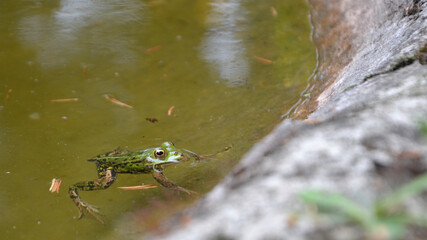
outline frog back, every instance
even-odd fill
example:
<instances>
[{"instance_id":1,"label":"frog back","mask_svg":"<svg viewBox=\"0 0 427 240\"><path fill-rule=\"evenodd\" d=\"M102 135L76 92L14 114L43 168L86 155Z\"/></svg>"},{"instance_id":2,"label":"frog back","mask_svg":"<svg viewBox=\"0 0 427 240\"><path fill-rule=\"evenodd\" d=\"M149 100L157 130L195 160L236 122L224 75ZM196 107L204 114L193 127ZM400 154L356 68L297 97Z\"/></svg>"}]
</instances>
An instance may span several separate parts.
<instances>
[{"instance_id":1,"label":"frog back","mask_svg":"<svg viewBox=\"0 0 427 240\"><path fill-rule=\"evenodd\" d=\"M151 152L147 150L143 150L131 152L126 150L124 151L120 149L116 149L114 150L87 160L91 162L95 162L98 168L107 169L105 168L113 167L117 173L149 173L152 171L152 167L146 166L146 158Z\"/></svg>"}]
</instances>

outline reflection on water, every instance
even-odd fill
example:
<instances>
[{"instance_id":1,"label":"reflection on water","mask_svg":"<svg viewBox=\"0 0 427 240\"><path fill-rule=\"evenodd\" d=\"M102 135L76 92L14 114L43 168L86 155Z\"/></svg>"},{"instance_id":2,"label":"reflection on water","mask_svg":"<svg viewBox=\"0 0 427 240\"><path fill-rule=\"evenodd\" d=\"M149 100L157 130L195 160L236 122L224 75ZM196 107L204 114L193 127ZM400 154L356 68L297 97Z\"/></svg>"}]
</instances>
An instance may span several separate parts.
<instances>
[{"instance_id":1,"label":"reflection on water","mask_svg":"<svg viewBox=\"0 0 427 240\"><path fill-rule=\"evenodd\" d=\"M80 192L82 198L100 208L106 225L101 225L89 216L77 221L77 211L67 193L68 186L80 181L94 180L97 176L95 165L85 160L120 146L133 150L155 147L165 141L173 141L178 148L185 148L200 154L212 154L232 144L232 149L212 159L166 167L165 174L180 186L199 192L201 196L213 188L231 169L251 146L267 134L280 120L280 116L297 101L315 64L315 51L309 40L310 29L307 19L308 10L304 0L209 0L149 0L92 0L30 1L0 0L0 162L0 231L4 239L126 239L134 237L136 233L152 230L165 218L195 200L161 188L125 192L115 187L145 184L157 184L150 175L120 175L110 188L102 191ZM59 194L49 193L50 182L53 177L64 180ZM132 106L132 109L117 106L105 99L105 94ZM79 101L65 102L52 102L48 100L74 97ZM272 60L268 63L258 61L255 56ZM277 10L277 15L271 15L272 6ZM157 119L154 123L145 119Z\"/></svg>"},{"instance_id":2,"label":"reflection on water","mask_svg":"<svg viewBox=\"0 0 427 240\"><path fill-rule=\"evenodd\" d=\"M132 34L133 28L138 27L143 28L143 23L145 18L144 3L138 0L123 0L119 1L115 0L102 1L72 0L61 0L57 9L52 9L52 14L31 13L21 19L19 26L20 34L25 44L33 47L37 52L37 61L44 66L52 67L70 63L69 59L75 58L82 55L96 55L105 57L115 64L135 64L135 61L140 57L135 50L139 47L134 45L130 38Z\"/></svg>"},{"instance_id":3,"label":"reflection on water","mask_svg":"<svg viewBox=\"0 0 427 240\"><path fill-rule=\"evenodd\" d=\"M220 78L225 81L230 86L241 86L247 81L249 66L244 45L242 40L239 36L239 32L245 31L244 27L245 17L244 18L245 9L241 5L240 0L230 0L226 1L222 0L216 0L211 2L212 8L207 17L207 21L209 28L207 29L206 36L202 44L202 49L203 55L206 61L211 64L213 69L218 72Z\"/></svg>"}]
</instances>

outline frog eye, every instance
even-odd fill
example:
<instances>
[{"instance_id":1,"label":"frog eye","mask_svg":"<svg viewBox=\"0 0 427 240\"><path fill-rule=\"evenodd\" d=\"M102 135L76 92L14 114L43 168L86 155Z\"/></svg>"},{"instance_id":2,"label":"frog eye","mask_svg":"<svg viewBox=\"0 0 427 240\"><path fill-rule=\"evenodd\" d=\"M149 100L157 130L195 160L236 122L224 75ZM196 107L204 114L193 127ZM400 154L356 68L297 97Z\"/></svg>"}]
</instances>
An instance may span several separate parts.
<instances>
[{"instance_id":1,"label":"frog eye","mask_svg":"<svg viewBox=\"0 0 427 240\"><path fill-rule=\"evenodd\" d=\"M155 150L154 154L156 158L164 158L165 154L165 151L162 149L159 149Z\"/></svg>"}]
</instances>

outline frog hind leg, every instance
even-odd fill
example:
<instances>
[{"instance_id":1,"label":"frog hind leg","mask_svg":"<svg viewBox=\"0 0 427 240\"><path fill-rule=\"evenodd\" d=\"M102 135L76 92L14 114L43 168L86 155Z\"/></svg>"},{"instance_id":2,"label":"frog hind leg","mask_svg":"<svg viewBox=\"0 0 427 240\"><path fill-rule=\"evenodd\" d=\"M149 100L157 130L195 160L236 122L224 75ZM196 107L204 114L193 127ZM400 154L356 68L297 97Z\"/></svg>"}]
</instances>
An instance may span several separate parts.
<instances>
[{"instance_id":1,"label":"frog hind leg","mask_svg":"<svg viewBox=\"0 0 427 240\"><path fill-rule=\"evenodd\" d=\"M81 219L83 215L84 209L88 213L98 221L103 224L104 222L96 215L100 212L94 207L82 200L79 195L78 190L89 191L106 189L115 181L116 177L116 173L113 168L108 168L104 169L98 168L98 179L91 181L87 181L79 182L69 187L69 194L74 203L77 207L79 211L79 219Z\"/></svg>"},{"instance_id":2,"label":"frog hind leg","mask_svg":"<svg viewBox=\"0 0 427 240\"><path fill-rule=\"evenodd\" d=\"M172 190L184 192L190 195L197 194L197 192L189 190L179 186L167 178L162 171L154 171L152 174L153 178L163 186Z\"/></svg>"}]
</instances>

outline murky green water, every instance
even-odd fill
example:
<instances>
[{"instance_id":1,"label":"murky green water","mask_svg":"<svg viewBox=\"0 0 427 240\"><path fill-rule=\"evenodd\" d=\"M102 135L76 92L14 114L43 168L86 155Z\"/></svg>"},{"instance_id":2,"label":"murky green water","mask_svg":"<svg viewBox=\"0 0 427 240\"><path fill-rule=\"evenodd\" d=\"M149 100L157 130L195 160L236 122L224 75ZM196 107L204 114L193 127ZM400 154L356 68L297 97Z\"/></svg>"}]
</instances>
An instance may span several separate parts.
<instances>
[{"instance_id":1,"label":"murky green water","mask_svg":"<svg viewBox=\"0 0 427 240\"><path fill-rule=\"evenodd\" d=\"M172 193L161 187L149 190L123 191L115 187L138 185L142 183L159 185L148 175L119 175L117 180L107 191L81 192L82 198L101 208L106 225L102 225L88 217L76 221L77 210L67 195L68 184L96 178L96 167L85 159L121 146L136 149L155 146L166 140L174 141L176 145L201 154L213 153L232 143L233 149L213 159L196 164L191 162L168 168L165 174L179 185L197 191L202 195L214 187L251 146L265 136L296 101L315 65L315 51L309 40L308 8L303 0L264 0L215 0L205 1L183 0L168 1L110 0L101 1L71 0L52 1L46 0L1 0L0 5L0 210L0 230L3 239L106 239L114 237L131 238L134 233L155 228L155 222L194 199ZM50 182L55 176L64 180L59 194L49 193ZM104 98L105 93L131 106L131 109L115 105ZM50 102L49 99L78 98L76 102ZM156 118L159 122L151 123L145 118ZM170 117L167 109L175 105Z\"/></svg>"}]
</instances>

